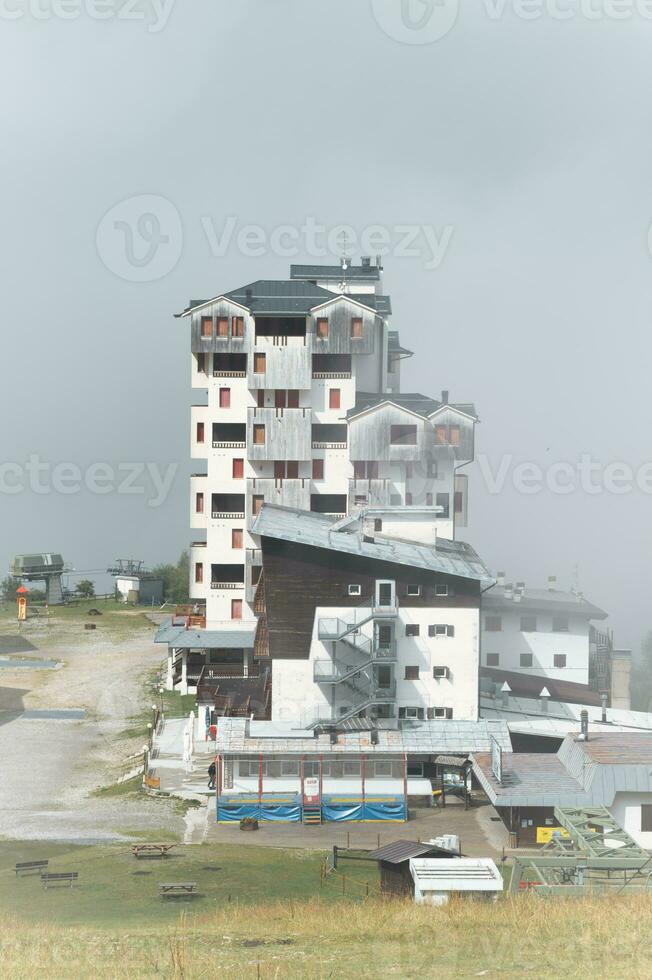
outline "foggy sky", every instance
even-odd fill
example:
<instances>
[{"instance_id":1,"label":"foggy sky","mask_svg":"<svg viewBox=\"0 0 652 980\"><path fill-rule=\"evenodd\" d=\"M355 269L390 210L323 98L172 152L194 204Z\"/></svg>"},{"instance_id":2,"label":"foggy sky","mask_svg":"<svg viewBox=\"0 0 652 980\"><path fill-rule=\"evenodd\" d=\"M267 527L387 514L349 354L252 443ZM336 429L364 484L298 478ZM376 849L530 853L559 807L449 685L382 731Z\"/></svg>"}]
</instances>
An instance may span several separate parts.
<instances>
[{"instance_id":1,"label":"foggy sky","mask_svg":"<svg viewBox=\"0 0 652 980\"><path fill-rule=\"evenodd\" d=\"M56 550L80 570L104 568L118 557L174 559L190 539L187 474L203 465L189 460L190 403L189 322L172 319L191 298L205 298L262 277L285 278L291 261L311 261L308 255L247 257L233 243L222 257L213 255L201 219L220 233L229 215L244 225L303 227L307 216L326 226L417 225L452 229L448 252L438 269L426 269L424 257L385 256L385 286L394 303L393 326L417 356L405 364L403 389L476 402L481 419L476 446L496 470L505 456L546 467L587 457L637 468L652 460L649 426L652 266L647 237L652 214L652 131L650 115L652 21L635 14L630 20L522 20L511 12L493 21L482 4L466 4L450 34L431 44L402 44L380 29L368 0L176 0L164 29L154 33L145 21L74 19L0 18L0 63L2 128L0 253L3 293L1 461L22 464L32 453L49 462L180 464L166 505L154 509L132 494L0 493L0 572L18 552ZM491 567L535 586L556 572L562 585L578 584L590 600L610 612L618 644L636 646L652 622L649 601L652 496L648 493L519 493L508 480L501 494L489 493L476 464L470 471L470 528L464 533ZM152 282L128 281L108 269L95 242L101 219L117 203L142 195L164 197L180 215L183 240L174 269ZM11 0L1 9L29 8L29 0Z\"/></svg>"}]
</instances>

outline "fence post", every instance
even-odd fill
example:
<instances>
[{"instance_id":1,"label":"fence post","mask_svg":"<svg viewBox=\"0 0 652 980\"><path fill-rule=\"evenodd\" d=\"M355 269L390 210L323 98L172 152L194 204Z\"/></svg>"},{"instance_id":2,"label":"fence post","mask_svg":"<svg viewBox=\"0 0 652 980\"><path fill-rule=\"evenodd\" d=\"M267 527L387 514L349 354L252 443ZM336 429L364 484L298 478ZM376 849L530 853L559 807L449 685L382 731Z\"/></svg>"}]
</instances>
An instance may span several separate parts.
<instances>
[{"instance_id":1,"label":"fence post","mask_svg":"<svg viewBox=\"0 0 652 980\"><path fill-rule=\"evenodd\" d=\"M344 895L346 892L346 875L342 875L342 894Z\"/></svg>"}]
</instances>

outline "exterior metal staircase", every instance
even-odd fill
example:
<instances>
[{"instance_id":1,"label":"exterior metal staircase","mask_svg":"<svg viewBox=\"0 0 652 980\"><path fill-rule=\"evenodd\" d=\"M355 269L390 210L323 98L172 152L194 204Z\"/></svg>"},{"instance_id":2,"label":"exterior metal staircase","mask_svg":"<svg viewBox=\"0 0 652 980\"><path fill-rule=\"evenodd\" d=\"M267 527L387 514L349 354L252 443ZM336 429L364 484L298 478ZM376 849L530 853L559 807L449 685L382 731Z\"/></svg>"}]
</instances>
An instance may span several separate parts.
<instances>
[{"instance_id":1,"label":"exterior metal staircase","mask_svg":"<svg viewBox=\"0 0 652 980\"><path fill-rule=\"evenodd\" d=\"M302 823L305 825L312 826L321 825L322 821L322 811L321 804L304 804L302 810Z\"/></svg>"}]
</instances>

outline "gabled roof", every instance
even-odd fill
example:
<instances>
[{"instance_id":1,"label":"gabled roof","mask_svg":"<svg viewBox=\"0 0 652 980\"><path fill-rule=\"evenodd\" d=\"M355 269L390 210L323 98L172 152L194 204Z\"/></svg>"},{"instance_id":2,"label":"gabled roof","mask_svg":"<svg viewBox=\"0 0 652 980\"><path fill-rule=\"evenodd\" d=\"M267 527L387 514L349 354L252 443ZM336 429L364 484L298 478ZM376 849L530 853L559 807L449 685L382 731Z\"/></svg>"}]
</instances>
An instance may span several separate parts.
<instances>
[{"instance_id":1,"label":"gabled roof","mask_svg":"<svg viewBox=\"0 0 652 980\"><path fill-rule=\"evenodd\" d=\"M221 299L225 299L235 303L254 314L303 315L309 313L311 309L327 300L336 298L336 294L313 284L304 282L285 280L258 280L207 300L200 301L194 300L180 316L187 316L201 306L211 304Z\"/></svg>"},{"instance_id":2,"label":"gabled roof","mask_svg":"<svg viewBox=\"0 0 652 980\"><path fill-rule=\"evenodd\" d=\"M318 313L322 308L343 300L351 303L357 306L376 312L380 312L377 308L378 299L384 301L387 306L389 305L389 297L377 297L373 294L361 294L355 295L347 293L331 293L329 297L314 307L313 310Z\"/></svg>"},{"instance_id":3,"label":"gabled roof","mask_svg":"<svg viewBox=\"0 0 652 980\"><path fill-rule=\"evenodd\" d=\"M173 626L171 620L161 626L155 635L154 643L166 643L170 649L201 649L205 648L218 649L224 648L253 649L256 631L256 623L246 627L232 628L227 627L221 630L210 630L188 629L184 626Z\"/></svg>"},{"instance_id":4,"label":"gabled roof","mask_svg":"<svg viewBox=\"0 0 652 980\"><path fill-rule=\"evenodd\" d=\"M486 597L483 604L491 612L495 611L532 613L538 611L545 613L558 613L581 616L587 619L602 620L608 618L608 614L598 607L588 601L580 593L551 589L534 589L526 587L519 600L514 601L513 592L505 596L505 587L496 585Z\"/></svg>"},{"instance_id":5,"label":"gabled roof","mask_svg":"<svg viewBox=\"0 0 652 980\"><path fill-rule=\"evenodd\" d=\"M356 397L356 404L347 414L347 418L351 419L385 403L391 403L425 419L432 417L436 412L444 408L448 408L461 412L473 419L477 419L474 406L469 404L451 404L445 405L440 401L419 393L379 393L357 392Z\"/></svg>"},{"instance_id":6,"label":"gabled roof","mask_svg":"<svg viewBox=\"0 0 652 980\"><path fill-rule=\"evenodd\" d=\"M464 542L439 539L434 547L419 544L415 542L386 535L370 541L363 537L359 525L351 524L339 530L332 530L338 519L321 514L264 503L252 529L253 533L266 537L380 561L404 565L476 581L484 588L494 582L482 561L470 545Z\"/></svg>"},{"instance_id":7,"label":"gabled roof","mask_svg":"<svg viewBox=\"0 0 652 980\"><path fill-rule=\"evenodd\" d=\"M311 265L291 264L290 269L290 279L305 279L337 282L358 280L367 281L380 281L382 267L375 265L363 265L357 266L350 263L344 271L341 265Z\"/></svg>"},{"instance_id":8,"label":"gabled roof","mask_svg":"<svg viewBox=\"0 0 652 980\"><path fill-rule=\"evenodd\" d=\"M430 855L445 855L450 853L452 857L456 853L438 844L430 843L423 843L406 840L398 840L372 851L366 856L370 859L395 864L400 864L412 858Z\"/></svg>"}]
</instances>

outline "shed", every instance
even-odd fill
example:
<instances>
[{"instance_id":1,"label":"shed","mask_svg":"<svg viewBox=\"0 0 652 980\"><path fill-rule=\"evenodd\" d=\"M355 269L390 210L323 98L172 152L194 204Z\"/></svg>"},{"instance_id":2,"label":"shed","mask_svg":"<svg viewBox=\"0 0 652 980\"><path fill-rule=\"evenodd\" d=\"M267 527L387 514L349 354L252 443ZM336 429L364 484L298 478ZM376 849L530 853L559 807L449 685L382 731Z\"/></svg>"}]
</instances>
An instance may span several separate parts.
<instances>
[{"instance_id":1,"label":"shed","mask_svg":"<svg viewBox=\"0 0 652 980\"><path fill-rule=\"evenodd\" d=\"M382 894L403 895L414 895L414 883L410 869L411 859L436 856L449 859L455 856L454 844L451 840L450 850L439 841L420 842L404 840L398 840L373 851L368 855L368 859L378 861Z\"/></svg>"},{"instance_id":2,"label":"shed","mask_svg":"<svg viewBox=\"0 0 652 980\"><path fill-rule=\"evenodd\" d=\"M409 860L409 870L413 881L415 902L422 904L442 905L447 903L451 895L456 894L472 895L476 897L495 898L503 889L503 879L493 860L486 858L465 858L455 857L447 859L418 857Z\"/></svg>"}]
</instances>

